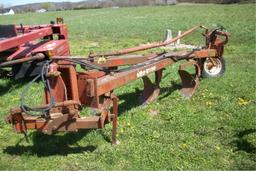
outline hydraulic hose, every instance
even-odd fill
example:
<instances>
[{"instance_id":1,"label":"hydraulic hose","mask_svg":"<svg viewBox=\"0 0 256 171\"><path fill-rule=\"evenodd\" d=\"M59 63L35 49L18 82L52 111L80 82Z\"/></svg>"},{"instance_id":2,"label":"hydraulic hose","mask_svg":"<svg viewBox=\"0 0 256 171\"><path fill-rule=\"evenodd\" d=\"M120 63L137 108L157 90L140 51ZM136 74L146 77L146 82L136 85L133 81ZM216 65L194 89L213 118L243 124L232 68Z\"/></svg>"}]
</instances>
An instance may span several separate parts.
<instances>
[{"instance_id":1,"label":"hydraulic hose","mask_svg":"<svg viewBox=\"0 0 256 171\"><path fill-rule=\"evenodd\" d=\"M48 67L51 62L52 61L45 61L45 62L42 68L40 75L37 76L31 81L27 84L21 94L20 99L20 106L23 111L24 112L29 115L34 116L46 116L46 115L55 104L55 101L49 81L46 77L46 76L48 72ZM50 101L49 106L42 108L33 108L25 104L25 96L29 91L33 83L39 79L40 77L43 82L44 86L49 92L50 96ZM33 112L38 112L37 114Z\"/></svg>"}]
</instances>

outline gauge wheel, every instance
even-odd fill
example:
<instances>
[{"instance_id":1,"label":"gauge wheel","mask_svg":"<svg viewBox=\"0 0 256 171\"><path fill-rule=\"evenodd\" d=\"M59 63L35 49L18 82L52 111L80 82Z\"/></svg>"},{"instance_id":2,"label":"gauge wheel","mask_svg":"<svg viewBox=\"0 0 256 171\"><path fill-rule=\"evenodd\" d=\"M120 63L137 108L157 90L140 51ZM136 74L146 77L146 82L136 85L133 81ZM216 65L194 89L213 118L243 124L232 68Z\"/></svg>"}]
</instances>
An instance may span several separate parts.
<instances>
[{"instance_id":1,"label":"gauge wheel","mask_svg":"<svg viewBox=\"0 0 256 171\"><path fill-rule=\"evenodd\" d=\"M223 57L219 58L212 58L211 57L212 61L208 58L207 57L203 63L202 73L202 77L207 78L215 77L219 77L223 75L225 72L225 61ZM215 64L215 65L211 62L213 61Z\"/></svg>"}]
</instances>

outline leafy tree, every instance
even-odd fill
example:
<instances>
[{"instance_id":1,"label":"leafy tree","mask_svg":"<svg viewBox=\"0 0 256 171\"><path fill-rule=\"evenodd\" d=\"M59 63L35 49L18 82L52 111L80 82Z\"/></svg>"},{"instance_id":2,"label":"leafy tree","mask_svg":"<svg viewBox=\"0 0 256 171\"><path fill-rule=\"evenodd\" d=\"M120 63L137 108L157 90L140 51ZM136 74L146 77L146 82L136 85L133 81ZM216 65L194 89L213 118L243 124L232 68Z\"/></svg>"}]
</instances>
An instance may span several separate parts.
<instances>
[{"instance_id":1,"label":"leafy tree","mask_svg":"<svg viewBox=\"0 0 256 171\"><path fill-rule=\"evenodd\" d=\"M52 8L52 3L48 2L44 3L43 2L41 6L43 9L50 10L48 9Z\"/></svg>"}]
</instances>

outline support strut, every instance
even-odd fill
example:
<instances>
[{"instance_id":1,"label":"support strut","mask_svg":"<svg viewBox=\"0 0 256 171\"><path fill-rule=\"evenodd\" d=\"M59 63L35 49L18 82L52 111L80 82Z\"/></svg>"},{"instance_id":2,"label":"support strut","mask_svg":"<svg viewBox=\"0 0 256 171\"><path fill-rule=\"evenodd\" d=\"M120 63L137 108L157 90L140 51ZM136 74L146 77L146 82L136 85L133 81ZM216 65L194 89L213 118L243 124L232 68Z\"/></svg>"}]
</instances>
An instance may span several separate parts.
<instances>
[{"instance_id":1,"label":"support strut","mask_svg":"<svg viewBox=\"0 0 256 171\"><path fill-rule=\"evenodd\" d=\"M199 84L200 70L200 68L198 64L193 60L190 61L186 63L180 65L178 73L179 73L182 83L181 95L186 99L190 99L196 90ZM185 71L185 67L186 68L190 66L194 66L196 71L194 76L193 76L187 71Z\"/></svg>"},{"instance_id":2,"label":"support strut","mask_svg":"<svg viewBox=\"0 0 256 171\"><path fill-rule=\"evenodd\" d=\"M153 101L159 96L160 92L160 82L162 77L163 69L161 69L155 72L155 83L152 83L152 82L148 76L146 76L142 77L144 86L143 95L142 93L141 102L144 106L145 105Z\"/></svg>"}]
</instances>

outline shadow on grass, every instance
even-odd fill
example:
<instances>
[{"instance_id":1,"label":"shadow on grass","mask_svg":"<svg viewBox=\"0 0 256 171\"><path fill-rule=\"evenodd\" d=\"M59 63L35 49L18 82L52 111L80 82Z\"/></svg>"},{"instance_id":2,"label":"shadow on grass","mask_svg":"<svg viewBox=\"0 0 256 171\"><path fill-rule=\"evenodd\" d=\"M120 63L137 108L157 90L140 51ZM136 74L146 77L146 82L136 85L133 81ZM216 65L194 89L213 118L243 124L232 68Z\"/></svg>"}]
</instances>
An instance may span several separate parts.
<instances>
[{"instance_id":1,"label":"shadow on grass","mask_svg":"<svg viewBox=\"0 0 256 171\"><path fill-rule=\"evenodd\" d=\"M53 155L66 155L75 153L92 152L98 147L90 145L89 146L83 147L80 146L76 143L80 140L90 132L90 130L83 130L75 133L67 133L63 135L48 135L38 132L32 132L31 137L33 144L32 146L27 146L21 145L20 146L18 142L15 146L10 146L5 149L4 148L4 153L7 153L11 155L20 155L25 154L32 155L36 155L39 157L45 157Z\"/></svg>"},{"instance_id":2,"label":"shadow on grass","mask_svg":"<svg viewBox=\"0 0 256 171\"><path fill-rule=\"evenodd\" d=\"M165 98L174 92L174 91L182 89L182 85L180 84L175 83L177 82L171 81L171 85L172 86L168 87L161 88L161 94L162 94L159 98L160 100Z\"/></svg>"},{"instance_id":3,"label":"shadow on grass","mask_svg":"<svg viewBox=\"0 0 256 171\"><path fill-rule=\"evenodd\" d=\"M253 133L256 133L256 129L245 129L247 130L239 131L235 136L237 139L236 140L232 142L235 146L236 147L236 151L244 151L251 154L256 154L256 147L248 141L245 137L246 136Z\"/></svg>"},{"instance_id":4,"label":"shadow on grass","mask_svg":"<svg viewBox=\"0 0 256 171\"><path fill-rule=\"evenodd\" d=\"M133 108L139 106L140 106L139 97L140 97L142 93L139 89L135 89L135 92L123 93L125 94L118 95L118 99L121 100L125 101L124 102L120 104L118 104L118 115L121 115Z\"/></svg>"},{"instance_id":5,"label":"shadow on grass","mask_svg":"<svg viewBox=\"0 0 256 171\"><path fill-rule=\"evenodd\" d=\"M141 105L141 101L142 91L138 89L136 89L135 92L132 92L119 95L118 97L120 100L124 100L124 103L119 104L118 107L118 115L121 115L127 111L128 111L133 108ZM182 86L181 85L176 83L173 80L171 83L171 86L165 87L161 87L160 92L160 94L158 98L161 100L161 99L165 98L171 94L175 91L182 88Z\"/></svg>"},{"instance_id":6,"label":"shadow on grass","mask_svg":"<svg viewBox=\"0 0 256 171\"><path fill-rule=\"evenodd\" d=\"M76 143L80 140L90 132L90 130L82 130L72 133L67 133L63 135L48 135L38 132L33 132L30 137L34 145L27 146L21 145L18 143L14 146L10 146L4 149L4 153L7 153L11 155L21 155L25 154L30 155L36 155L39 157L45 157L53 155L66 155L74 153L93 152L98 147L90 145L85 147L80 146ZM119 105L119 115L121 115L132 108L140 105L138 97L143 93L140 91L134 91L136 92L127 93L120 95L118 99L122 99L125 102ZM162 99L181 87L176 84L172 82L172 87L167 87L161 88L161 93L163 94ZM103 132L99 132L108 143L111 143L111 139L107 134L106 136Z\"/></svg>"},{"instance_id":7,"label":"shadow on grass","mask_svg":"<svg viewBox=\"0 0 256 171\"><path fill-rule=\"evenodd\" d=\"M5 84L0 84L0 96L1 96L9 92L10 90L19 88L26 85L31 79L27 78L16 80L15 81L14 77L8 76L9 77L5 77L3 78L8 79L7 83Z\"/></svg>"}]
</instances>

